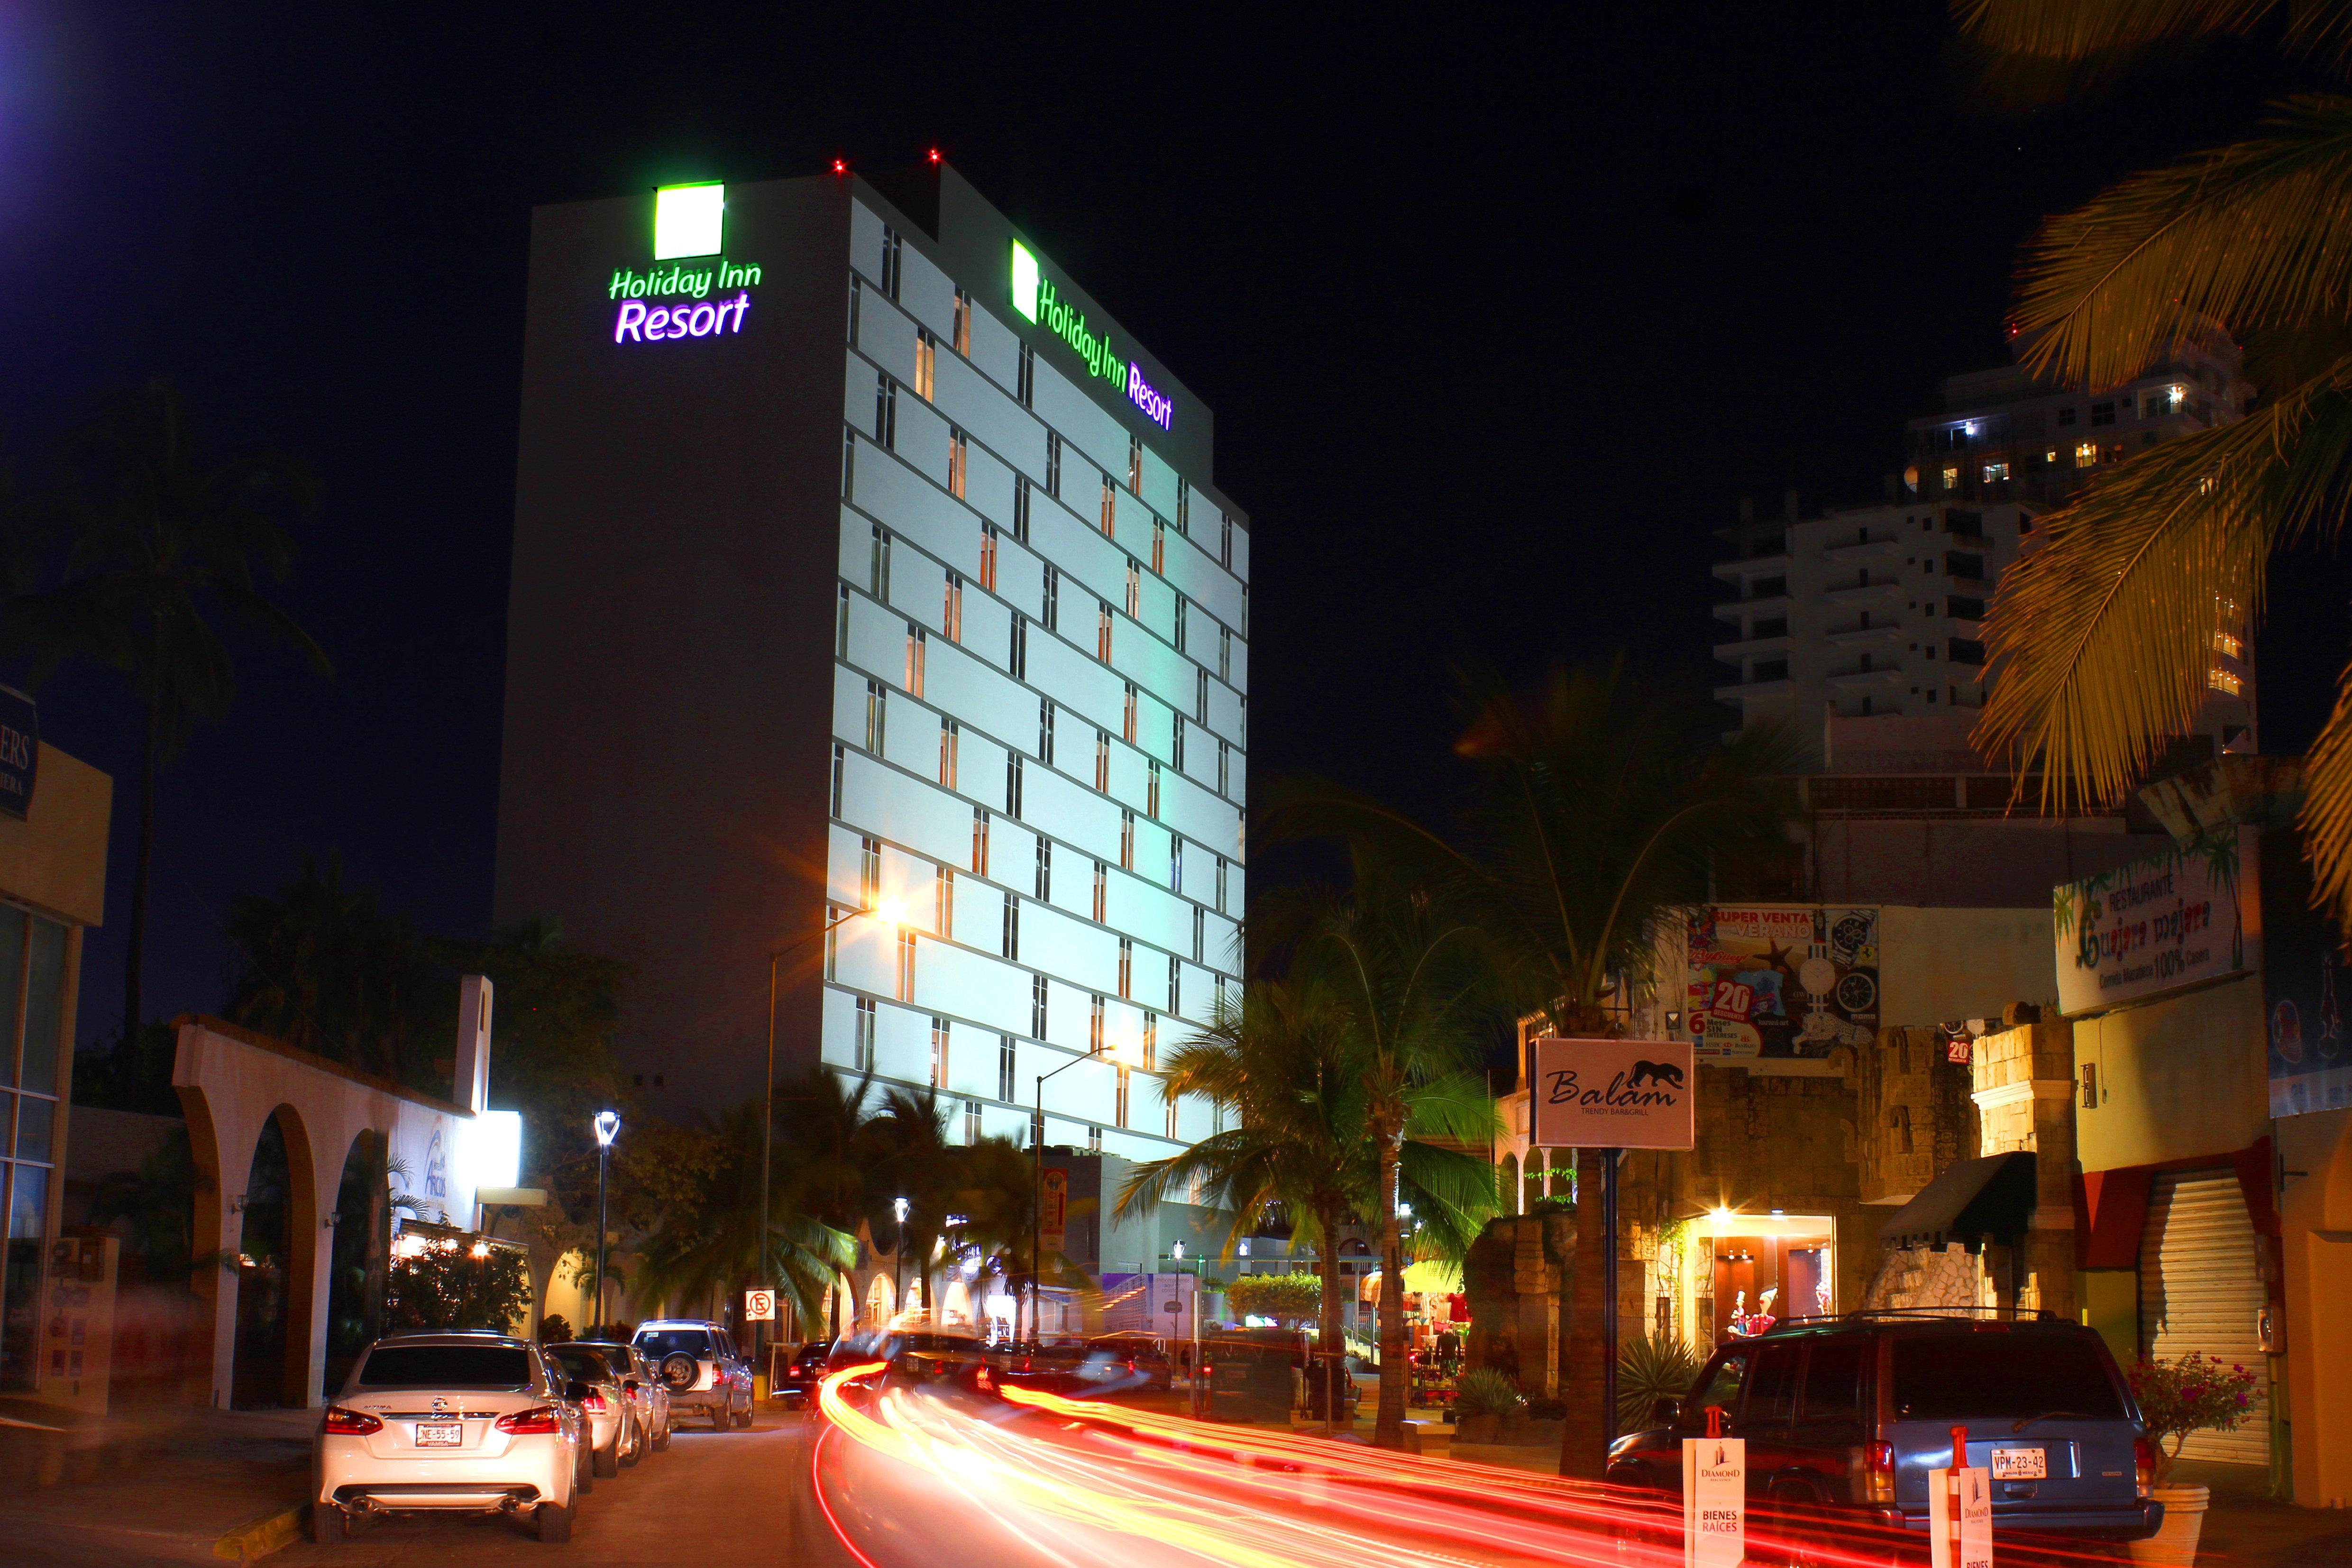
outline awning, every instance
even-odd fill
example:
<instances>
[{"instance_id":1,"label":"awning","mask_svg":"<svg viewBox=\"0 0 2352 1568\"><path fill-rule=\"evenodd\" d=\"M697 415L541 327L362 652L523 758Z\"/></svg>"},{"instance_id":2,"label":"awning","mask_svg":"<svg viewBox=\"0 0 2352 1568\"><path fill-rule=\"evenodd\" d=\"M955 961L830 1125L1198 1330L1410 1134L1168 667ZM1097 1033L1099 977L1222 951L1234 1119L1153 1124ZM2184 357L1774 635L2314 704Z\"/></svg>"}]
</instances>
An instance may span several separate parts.
<instances>
[{"instance_id":1,"label":"awning","mask_svg":"<svg viewBox=\"0 0 2352 1568\"><path fill-rule=\"evenodd\" d=\"M1973 1245L1987 1237L2017 1237L2027 1230L2037 1202L2036 1156L2032 1152L2014 1152L1954 1163L1883 1224L1878 1236L1882 1245L1893 1247L1936 1247L1956 1240Z\"/></svg>"}]
</instances>

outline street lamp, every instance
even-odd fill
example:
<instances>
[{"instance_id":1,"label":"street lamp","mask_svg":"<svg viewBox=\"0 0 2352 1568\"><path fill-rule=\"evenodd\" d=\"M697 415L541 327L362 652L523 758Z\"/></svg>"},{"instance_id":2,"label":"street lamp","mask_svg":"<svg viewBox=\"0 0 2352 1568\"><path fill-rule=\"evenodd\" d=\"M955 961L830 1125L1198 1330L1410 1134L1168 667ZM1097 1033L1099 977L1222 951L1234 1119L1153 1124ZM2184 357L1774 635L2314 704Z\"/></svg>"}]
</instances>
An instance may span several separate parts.
<instances>
[{"instance_id":1,"label":"street lamp","mask_svg":"<svg viewBox=\"0 0 2352 1568\"><path fill-rule=\"evenodd\" d=\"M598 1113L593 1122L599 1151L598 1221L595 1275L596 1289L593 1315L600 1324L604 1313L604 1288L608 1228L606 1194L609 1152L622 1123L614 1111L606 1110Z\"/></svg>"},{"instance_id":2,"label":"street lamp","mask_svg":"<svg viewBox=\"0 0 2352 1568\"><path fill-rule=\"evenodd\" d=\"M772 1115L776 1028L777 966L780 959L828 934L845 922L861 915L875 915L889 926L898 924L904 911L899 900L885 900L871 909L852 910L840 915L820 928L770 953L767 1055L767 1067L763 1085L763 1131L761 1174L761 1216L758 1270L762 1284L773 1288L777 1283L772 1274L770 1222L771 1168L772 1162ZM760 1359L757 1346L765 1344L766 1323L755 1324L755 1360Z\"/></svg>"},{"instance_id":3,"label":"street lamp","mask_svg":"<svg viewBox=\"0 0 2352 1568\"><path fill-rule=\"evenodd\" d=\"M1202 1415L1202 1402L1199 1328L1200 1285L1197 1259L1194 1273L1195 1286L1192 1293L1189 1315L1189 1330L1191 1348L1187 1374L1191 1415L1197 1419ZM1181 1238L1171 1241L1171 1249L1180 1280L1182 1276L1181 1265L1184 1258L1184 1243Z\"/></svg>"},{"instance_id":4,"label":"street lamp","mask_svg":"<svg viewBox=\"0 0 2352 1568\"><path fill-rule=\"evenodd\" d=\"M1032 1126L1033 1148L1033 1187L1032 1265L1030 1285L1032 1338L1042 1339L1042 1238L1044 1121L1042 1104L1043 1083L1085 1061L1098 1060L1110 1054L1106 1043L1097 1043L1085 1054L1035 1078L1034 1104ZM1016 1302L1015 1339L1018 1342L1018 1310Z\"/></svg>"},{"instance_id":5,"label":"street lamp","mask_svg":"<svg viewBox=\"0 0 2352 1568\"><path fill-rule=\"evenodd\" d=\"M905 1309L903 1299L903 1260L906 1220L909 1205L907 1197L895 1197L892 1205L897 1226L897 1233L894 1242L894 1312L903 1315Z\"/></svg>"}]
</instances>

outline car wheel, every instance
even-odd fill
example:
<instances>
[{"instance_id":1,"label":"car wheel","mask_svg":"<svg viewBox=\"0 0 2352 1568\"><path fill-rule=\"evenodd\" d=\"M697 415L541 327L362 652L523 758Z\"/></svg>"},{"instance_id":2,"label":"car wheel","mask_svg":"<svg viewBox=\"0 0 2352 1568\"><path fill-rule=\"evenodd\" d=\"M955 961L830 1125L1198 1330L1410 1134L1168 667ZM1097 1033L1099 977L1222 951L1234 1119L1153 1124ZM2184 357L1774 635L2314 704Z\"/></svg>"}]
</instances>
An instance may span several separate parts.
<instances>
[{"instance_id":1,"label":"car wheel","mask_svg":"<svg viewBox=\"0 0 2352 1568\"><path fill-rule=\"evenodd\" d=\"M708 1408L713 1431L725 1432L732 1429L731 1412L726 1404L718 1404Z\"/></svg>"},{"instance_id":2,"label":"car wheel","mask_svg":"<svg viewBox=\"0 0 2352 1568\"><path fill-rule=\"evenodd\" d=\"M621 1445L621 1434L616 1430L613 1442L608 1448L593 1451L593 1470L595 1479L614 1479L619 1472L619 1451Z\"/></svg>"},{"instance_id":3,"label":"car wheel","mask_svg":"<svg viewBox=\"0 0 2352 1568\"><path fill-rule=\"evenodd\" d=\"M735 1416L735 1422L738 1428L748 1430L753 1426L754 1412L748 1401L745 1405Z\"/></svg>"},{"instance_id":4,"label":"car wheel","mask_svg":"<svg viewBox=\"0 0 2352 1568\"><path fill-rule=\"evenodd\" d=\"M313 1503L310 1513L310 1535L313 1542L321 1545L340 1545L345 1541L347 1534L347 1516L340 1507L322 1503Z\"/></svg>"},{"instance_id":5,"label":"car wheel","mask_svg":"<svg viewBox=\"0 0 2352 1568\"><path fill-rule=\"evenodd\" d=\"M623 1468L633 1468L641 1460L646 1448L646 1441L643 1432L635 1422L627 1423L624 1435L625 1440L620 1458L620 1464Z\"/></svg>"},{"instance_id":6,"label":"car wheel","mask_svg":"<svg viewBox=\"0 0 2352 1568\"><path fill-rule=\"evenodd\" d=\"M574 1489L575 1503L577 1497L593 1492L594 1481L594 1467L592 1449L583 1445L579 1451L575 1461Z\"/></svg>"},{"instance_id":7,"label":"car wheel","mask_svg":"<svg viewBox=\"0 0 2352 1568\"><path fill-rule=\"evenodd\" d=\"M534 1520L537 1541L546 1544L568 1543L571 1539L573 1515L572 1509L559 1507L552 1503L542 1503L535 1510Z\"/></svg>"},{"instance_id":8,"label":"car wheel","mask_svg":"<svg viewBox=\"0 0 2352 1568\"><path fill-rule=\"evenodd\" d=\"M651 1447L654 1452L667 1451L670 1446L672 1432L670 1420L666 1415L660 1430L652 1440Z\"/></svg>"}]
</instances>

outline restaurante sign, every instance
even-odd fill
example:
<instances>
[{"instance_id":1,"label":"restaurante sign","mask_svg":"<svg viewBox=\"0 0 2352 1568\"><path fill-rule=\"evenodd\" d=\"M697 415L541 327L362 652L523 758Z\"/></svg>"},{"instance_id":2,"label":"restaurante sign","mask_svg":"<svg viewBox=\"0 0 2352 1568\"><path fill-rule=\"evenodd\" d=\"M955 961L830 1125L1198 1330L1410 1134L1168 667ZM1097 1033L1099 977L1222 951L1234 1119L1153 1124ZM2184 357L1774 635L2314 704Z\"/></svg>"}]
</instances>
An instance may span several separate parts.
<instances>
[{"instance_id":1,"label":"restaurante sign","mask_svg":"<svg viewBox=\"0 0 2352 1568\"><path fill-rule=\"evenodd\" d=\"M2252 829L2210 835L2191 847L2136 860L2099 876L2059 886L2053 889L2053 936L2061 1012L2072 1016L2252 970L2260 963L2260 921L2254 907L2257 853Z\"/></svg>"}]
</instances>

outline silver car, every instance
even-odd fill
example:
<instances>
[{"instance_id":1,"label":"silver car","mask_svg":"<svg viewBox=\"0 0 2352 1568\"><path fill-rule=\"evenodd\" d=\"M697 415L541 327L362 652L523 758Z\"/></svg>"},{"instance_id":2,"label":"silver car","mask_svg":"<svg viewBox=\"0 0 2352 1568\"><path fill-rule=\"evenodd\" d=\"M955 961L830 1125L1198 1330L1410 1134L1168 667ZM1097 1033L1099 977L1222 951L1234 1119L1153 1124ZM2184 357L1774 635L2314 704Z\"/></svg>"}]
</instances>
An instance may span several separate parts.
<instances>
[{"instance_id":1,"label":"silver car","mask_svg":"<svg viewBox=\"0 0 2352 1568\"><path fill-rule=\"evenodd\" d=\"M669 1388L656 1368L631 1345L624 1342L592 1341L580 1342L604 1352L624 1377L624 1390L635 1409L640 1430L647 1435L645 1450L662 1453L669 1447L671 1436L671 1410Z\"/></svg>"},{"instance_id":2,"label":"silver car","mask_svg":"<svg viewBox=\"0 0 2352 1568\"><path fill-rule=\"evenodd\" d=\"M700 1410L719 1432L752 1426L751 1368L739 1352L731 1335L722 1325L708 1320L664 1319L640 1323L632 1343L669 1386L672 1409Z\"/></svg>"},{"instance_id":3,"label":"silver car","mask_svg":"<svg viewBox=\"0 0 2352 1568\"><path fill-rule=\"evenodd\" d=\"M588 1421L579 1403L588 1388L562 1379L556 1365L529 1341L486 1332L390 1336L369 1346L324 1415L315 1448L311 1538L325 1545L341 1542L352 1521L378 1513L505 1513L530 1520L541 1542L569 1541L578 1494L592 1485Z\"/></svg>"},{"instance_id":4,"label":"silver car","mask_svg":"<svg viewBox=\"0 0 2352 1568\"><path fill-rule=\"evenodd\" d=\"M581 1402L591 1428L593 1474L596 1479L612 1479L624 1468L632 1467L642 1458L647 1437L626 1388L626 1360L607 1346L567 1342L545 1347L570 1380L588 1385Z\"/></svg>"}]
</instances>

